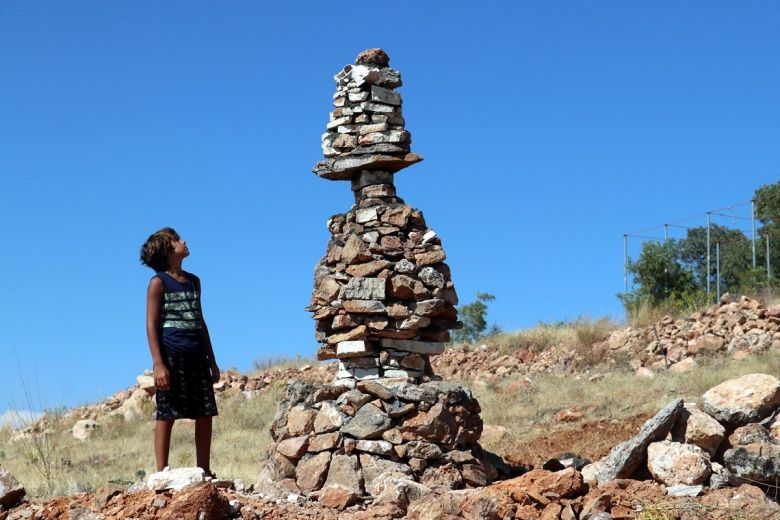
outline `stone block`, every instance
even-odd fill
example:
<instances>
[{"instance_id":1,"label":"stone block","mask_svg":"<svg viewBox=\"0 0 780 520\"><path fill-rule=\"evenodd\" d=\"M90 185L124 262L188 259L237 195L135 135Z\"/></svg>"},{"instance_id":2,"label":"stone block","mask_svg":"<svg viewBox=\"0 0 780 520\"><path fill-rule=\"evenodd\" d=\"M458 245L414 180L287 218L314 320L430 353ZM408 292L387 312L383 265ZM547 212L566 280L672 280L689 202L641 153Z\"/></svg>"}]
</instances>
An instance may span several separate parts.
<instances>
[{"instance_id":1,"label":"stone block","mask_svg":"<svg viewBox=\"0 0 780 520\"><path fill-rule=\"evenodd\" d=\"M371 100L377 102L384 103L390 105L401 105L401 98L400 94L392 90L373 85L371 87Z\"/></svg>"},{"instance_id":2,"label":"stone block","mask_svg":"<svg viewBox=\"0 0 780 520\"><path fill-rule=\"evenodd\" d=\"M380 348L387 349L396 350L428 355L440 354L444 351L445 345L444 343L438 343L409 340L402 340L396 339L384 338L380 340Z\"/></svg>"},{"instance_id":3,"label":"stone block","mask_svg":"<svg viewBox=\"0 0 780 520\"><path fill-rule=\"evenodd\" d=\"M349 282L340 288L339 298L347 300L384 300L386 292L385 290L386 284L386 279L359 277L355 276L349 280Z\"/></svg>"},{"instance_id":4,"label":"stone block","mask_svg":"<svg viewBox=\"0 0 780 520\"><path fill-rule=\"evenodd\" d=\"M345 358L355 356L364 356L373 352L374 351L373 346L371 343L364 341L342 341L336 345L336 356Z\"/></svg>"}]
</instances>

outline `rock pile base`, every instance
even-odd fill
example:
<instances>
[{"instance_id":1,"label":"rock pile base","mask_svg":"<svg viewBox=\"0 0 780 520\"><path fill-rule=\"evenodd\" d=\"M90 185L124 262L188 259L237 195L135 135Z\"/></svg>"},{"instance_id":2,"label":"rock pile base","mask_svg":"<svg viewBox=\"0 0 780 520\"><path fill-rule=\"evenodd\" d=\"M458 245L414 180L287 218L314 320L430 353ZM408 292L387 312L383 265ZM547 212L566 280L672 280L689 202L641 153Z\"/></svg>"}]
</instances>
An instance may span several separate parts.
<instances>
[{"instance_id":1,"label":"rock pile base","mask_svg":"<svg viewBox=\"0 0 780 520\"><path fill-rule=\"evenodd\" d=\"M436 488L453 489L484 486L513 472L500 458L483 450L478 442L482 429L479 404L467 387L455 383L431 382L419 385L401 382L393 386L387 382L360 381L354 390L342 385L321 385L299 382L290 385L271 427L272 443L268 462L255 489L267 494L300 493L332 506L345 507L364 497L394 496L400 493L425 494Z\"/></svg>"},{"instance_id":2,"label":"rock pile base","mask_svg":"<svg viewBox=\"0 0 780 520\"><path fill-rule=\"evenodd\" d=\"M776 497L777 485L780 480L780 380L768 374L749 374L724 382L705 392L702 397L702 409L679 398L669 404L645 424L637 436L617 446L604 458L583 468L582 472L586 481L604 483L612 480L633 477L637 471L649 473L654 480L667 486L670 493L679 492L698 494L706 484L713 488L746 484L758 486Z\"/></svg>"}]
</instances>

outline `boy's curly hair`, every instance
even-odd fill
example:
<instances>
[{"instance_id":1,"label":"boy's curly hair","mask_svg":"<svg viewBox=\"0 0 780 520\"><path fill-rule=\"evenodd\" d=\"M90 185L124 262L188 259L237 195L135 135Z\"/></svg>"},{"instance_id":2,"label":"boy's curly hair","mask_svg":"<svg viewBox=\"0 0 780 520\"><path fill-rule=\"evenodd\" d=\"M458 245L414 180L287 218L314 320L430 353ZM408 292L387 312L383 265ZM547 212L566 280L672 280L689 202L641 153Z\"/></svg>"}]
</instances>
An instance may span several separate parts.
<instances>
[{"instance_id":1,"label":"boy's curly hair","mask_svg":"<svg viewBox=\"0 0 780 520\"><path fill-rule=\"evenodd\" d=\"M141 247L140 258L141 263L151 268L156 272L164 271L169 269L168 258L173 250L171 242L181 239L178 234L172 227L164 227L151 235Z\"/></svg>"}]
</instances>

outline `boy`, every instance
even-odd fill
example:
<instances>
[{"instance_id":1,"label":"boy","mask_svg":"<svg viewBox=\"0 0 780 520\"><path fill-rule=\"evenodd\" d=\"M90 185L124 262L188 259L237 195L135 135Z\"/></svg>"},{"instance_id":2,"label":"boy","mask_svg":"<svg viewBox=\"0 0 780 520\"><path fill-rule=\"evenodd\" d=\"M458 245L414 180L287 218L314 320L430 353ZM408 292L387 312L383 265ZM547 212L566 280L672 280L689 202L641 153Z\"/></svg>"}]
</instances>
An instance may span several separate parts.
<instances>
[{"instance_id":1,"label":"boy","mask_svg":"<svg viewBox=\"0 0 780 520\"><path fill-rule=\"evenodd\" d=\"M201 311L201 285L198 277L182 269L182 260L190 254L187 245L172 228L166 227L152 234L141 247L141 262L156 272L150 281L147 292L146 330L153 363L157 409L155 429L155 450L157 470L162 471L168 464L168 460L172 427L176 419L187 418L195 420L196 465L203 469L206 476L215 477L210 468L210 449L212 433L212 417L218 415L212 384L219 382L220 374L213 351L207 327Z\"/></svg>"}]
</instances>

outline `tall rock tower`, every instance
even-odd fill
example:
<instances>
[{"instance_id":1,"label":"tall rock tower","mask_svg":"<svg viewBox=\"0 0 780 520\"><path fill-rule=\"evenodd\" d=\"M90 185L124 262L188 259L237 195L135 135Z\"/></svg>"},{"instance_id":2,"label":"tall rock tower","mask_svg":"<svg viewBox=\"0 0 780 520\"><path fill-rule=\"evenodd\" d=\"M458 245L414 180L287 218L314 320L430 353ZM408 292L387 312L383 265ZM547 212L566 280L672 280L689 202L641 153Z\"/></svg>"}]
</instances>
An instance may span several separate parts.
<instances>
[{"instance_id":1,"label":"tall rock tower","mask_svg":"<svg viewBox=\"0 0 780 520\"><path fill-rule=\"evenodd\" d=\"M411 138L401 113L401 96L393 90L401 85L400 72L390 68L387 53L373 48L360 54L354 65L348 65L336 75L335 107L322 140L325 159L317 164L313 172L329 180L350 180L356 203L347 213L335 215L327 222L331 237L327 252L315 269L315 283L310 310L316 322L319 359L339 359L339 370L333 383L325 385L291 381L269 429L274 442L268 447L268 458L255 488L262 495L279 497L294 491L332 507L343 508L362 500L405 506L415 496L421 496L440 486L452 489L483 486L510 471L498 456L483 450L478 441L483 428L479 404L468 387L442 380L433 374L427 357L442 352L451 330L460 326L455 306L457 298L438 235L426 226L422 213L398 199L393 182L394 173L423 159L410 151Z\"/></svg>"},{"instance_id":2,"label":"tall rock tower","mask_svg":"<svg viewBox=\"0 0 780 520\"><path fill-rule=\"evenodd\" d=\"M346 65L334 78L337 84L330 120L322 137L324 160L317 163L313 171L323 179L350 181L356 204L346 213L334 215L327 221L331 237L327 252L315 269L315 285L309 310L316 322L316 337L320 345L317 355L320 360L338 358L340 367L335 382L351 386L363 379L402 379L415 384L435 379L427 356L441 353L450 336L448 331L462 326L457 319L457 297L438 235L426 225L422 212L407 205L397 195L393 180L395 173L422 160L421 156L410 151L411 137L402 114L402 97L394 90L402 85L400 72L389 67L389 56L382 49L369 49L359 54L354 65Z\"/></svg>"}]
</instances>

